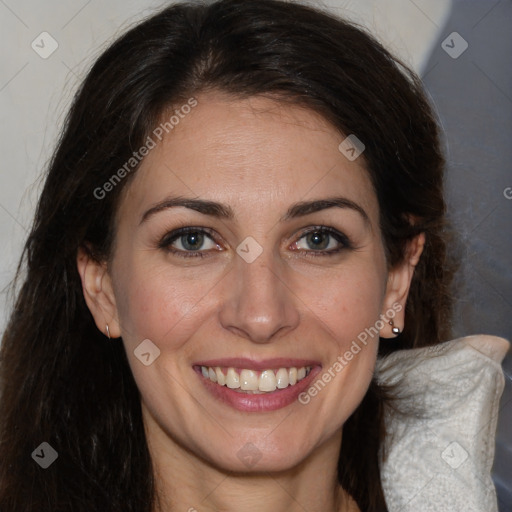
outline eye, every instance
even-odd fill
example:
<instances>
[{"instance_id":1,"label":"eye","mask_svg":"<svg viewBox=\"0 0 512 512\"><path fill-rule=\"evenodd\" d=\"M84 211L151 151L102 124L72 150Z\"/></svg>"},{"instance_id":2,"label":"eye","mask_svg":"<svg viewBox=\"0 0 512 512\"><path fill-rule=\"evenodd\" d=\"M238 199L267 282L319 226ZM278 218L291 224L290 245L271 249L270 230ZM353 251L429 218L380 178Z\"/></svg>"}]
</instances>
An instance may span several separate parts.
<instances>
[{"instance_id":1,"label":"eye","mask_svg":"<svg viewBox=\"0 0 512 512\"><path fill-rule=\"evenodd\" d=\"M216 242L212 233L207 228L189 227L185 227L173 231L165 235L159 243L159 248L164 249L180 257L203 257L213 250L222 250L222 247ZM348 238L343 234L334 229L321 226L316 226L304 233L294 244L294 248L309 255L318 256L327 255L333 255L352 247Z\"/></svg>"},{"instance_id":2,"label":"eye","mask_svg":"<svg viewBox=\"0 0 512 512\"><path fill-rule=\"evenodd\" d=\"M323 255L330 255L338 253L345 249L352 248L349 239L343 234L335 230L321 226L315 227L304 233L294 245L297 249L306 251L313 254L314 256Z\"/></svg>"},{"instance_id":3,"label":"eye","mask_svg":"<svg viewBox=\"0 0 512 512\"><path fill-rule=\"evenodd\" d=\"M214 240L212 235L205 228L185 227L169 233L159 242L159 247L167 250L180 256L187 257L201 257L205 256L204 252L210 251L213 249L220 249L220 247Z\"/></svg>"}]
</instances>

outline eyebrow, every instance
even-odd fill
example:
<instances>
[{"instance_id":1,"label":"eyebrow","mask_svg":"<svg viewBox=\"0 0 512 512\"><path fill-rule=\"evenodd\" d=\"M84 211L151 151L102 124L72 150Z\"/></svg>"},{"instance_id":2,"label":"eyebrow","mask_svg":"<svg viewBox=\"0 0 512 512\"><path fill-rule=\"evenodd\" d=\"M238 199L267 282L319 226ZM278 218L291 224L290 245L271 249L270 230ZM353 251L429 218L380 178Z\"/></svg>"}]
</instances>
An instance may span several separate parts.
<instances>
[{"instance_id":1,"label":"eyebrow","mask_svg":"<svg viewBox=\"0 0 512 512\"><path fill-rule=\"evenodd\" d=\"M171 197L164 200L151 207L142 215L140 225L157 213L175 207L184 207L198 212L202 214L225 220L232 220L234 217L234 212L230 206L208 200L179 197ZM280 221L286 221L305 216L320 211L334 207L353 210L359 214L367 225L371 225L369 217L363 208L352 200L342 197L332 197L323 199L308 201L301 201L290 206L285 215L281 217Z\"/></svg>"}]
</instances>

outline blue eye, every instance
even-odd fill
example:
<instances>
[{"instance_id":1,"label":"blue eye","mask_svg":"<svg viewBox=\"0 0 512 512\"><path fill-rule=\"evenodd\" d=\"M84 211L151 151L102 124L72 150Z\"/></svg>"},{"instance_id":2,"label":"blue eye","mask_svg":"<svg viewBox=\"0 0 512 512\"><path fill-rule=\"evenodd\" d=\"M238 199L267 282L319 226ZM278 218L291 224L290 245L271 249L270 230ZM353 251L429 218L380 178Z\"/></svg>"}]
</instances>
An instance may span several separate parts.
<instances>
[{"instance_id":1,"label":"blue eye","mask_svg":"<svg viewBox=\"0 0 512 512\"><path fill-rule=\"evenodd\" d=\"M341 233L332 229L323 227L316 227L303 234L295 244L298 249L306 251L310 253L314 256L323 255L331 255L336 254L345 249L351 249L351 244L347 237ZM302 239L308 247L300 247L301 241Z\"/></svg>"},{"instance_id":2,"label":"blue eye","mask_svg":"<svg viewBox=\"0 0 512 512\"><path fill-rule=\"evenodd\" d=\"M205 245L205 241L208 241L204 233L200 232L190 232L180 236L174 241L174 244L178 243L177 248L181 250L192 251L202 249L210 249L212 245L212 241L210 239L210 247L202 247ZM181 245L181 248L178 246Z\"/></svg>"},{"instance_id":3,"label":"blue eye","mask_svg":"<svg viewBox=\"0 0 512 512\"><path fill-rule=\"evenodd\" d=\"M216 242L211 231L205 228L191 227L184 227L171 232L165 235L157 246L180 257L204 257L214 250L218 251L222 250L221 246ZM352 248L350 241L345 235L331 228L327 228L323 226L315 226L305 233L294 243L294 247L306 255L319 256L332 256L339 253L344 250Z\"/></svg>"},{"instance_id":4,"label":"blue eye","mask_svg":"<svg viewBox=\"0 0 512 512\"><path fill-rule=\"evenodd\" d=\"M186 227L172 232L164 237L159 244L159 248L164 248L183 257L203 257L205 252L219 247L207 230L203 228Z\"/></svg>"}]
</instances>

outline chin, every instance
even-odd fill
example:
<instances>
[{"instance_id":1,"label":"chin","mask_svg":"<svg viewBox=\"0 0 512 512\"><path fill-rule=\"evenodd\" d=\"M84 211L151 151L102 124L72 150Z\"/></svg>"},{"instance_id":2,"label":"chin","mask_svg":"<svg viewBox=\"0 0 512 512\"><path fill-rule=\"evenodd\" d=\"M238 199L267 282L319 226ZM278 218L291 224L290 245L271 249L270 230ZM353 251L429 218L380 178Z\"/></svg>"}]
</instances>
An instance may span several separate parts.
<instances>
[{"instance_id":1,"label":"chin","mask_svg":"<svg viewBox=\"0 0 512 512\"><path fill-rule=\"evenodd\" d=\"M239 440L231 442L228 446L224 447L224 456L219 457L219 451L214 454L209 454L208 460L215 466L224 471L240 473L254 473L283 472L291 469L299 465L310 453L306 447L310 442L298 439L291 443L289 438L279 444L275 442L269 444L268 440L261 440L245 441ZM213 447L219 445L212 442Z\"/></svg>"}]
</instances>

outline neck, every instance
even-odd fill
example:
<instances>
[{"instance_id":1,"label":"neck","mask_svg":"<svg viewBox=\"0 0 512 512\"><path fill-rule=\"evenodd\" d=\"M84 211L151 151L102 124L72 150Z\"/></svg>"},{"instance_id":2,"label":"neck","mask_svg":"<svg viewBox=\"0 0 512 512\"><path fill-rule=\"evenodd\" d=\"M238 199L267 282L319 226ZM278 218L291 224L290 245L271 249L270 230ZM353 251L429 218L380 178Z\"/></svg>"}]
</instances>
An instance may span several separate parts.
<instances>
[{"instance_id":1,"label":"neck","mask_svg":"<svg viewBox=\"0 0 512 512\"><path fill-rule=\"evenodd\" d=\"M264 509L278 512L359 512L357 505L337 481L337 465L342 436L340 431L327 440L298 465L285 471L258 473L233 473L214 466L200 458L164 433L152 418L145 417L148 444L152 460L158 501L155 512L173 512L177 511L200 512L233 512L242 510L246 512L259 512Z\"/></svg>"}]
</instances>

